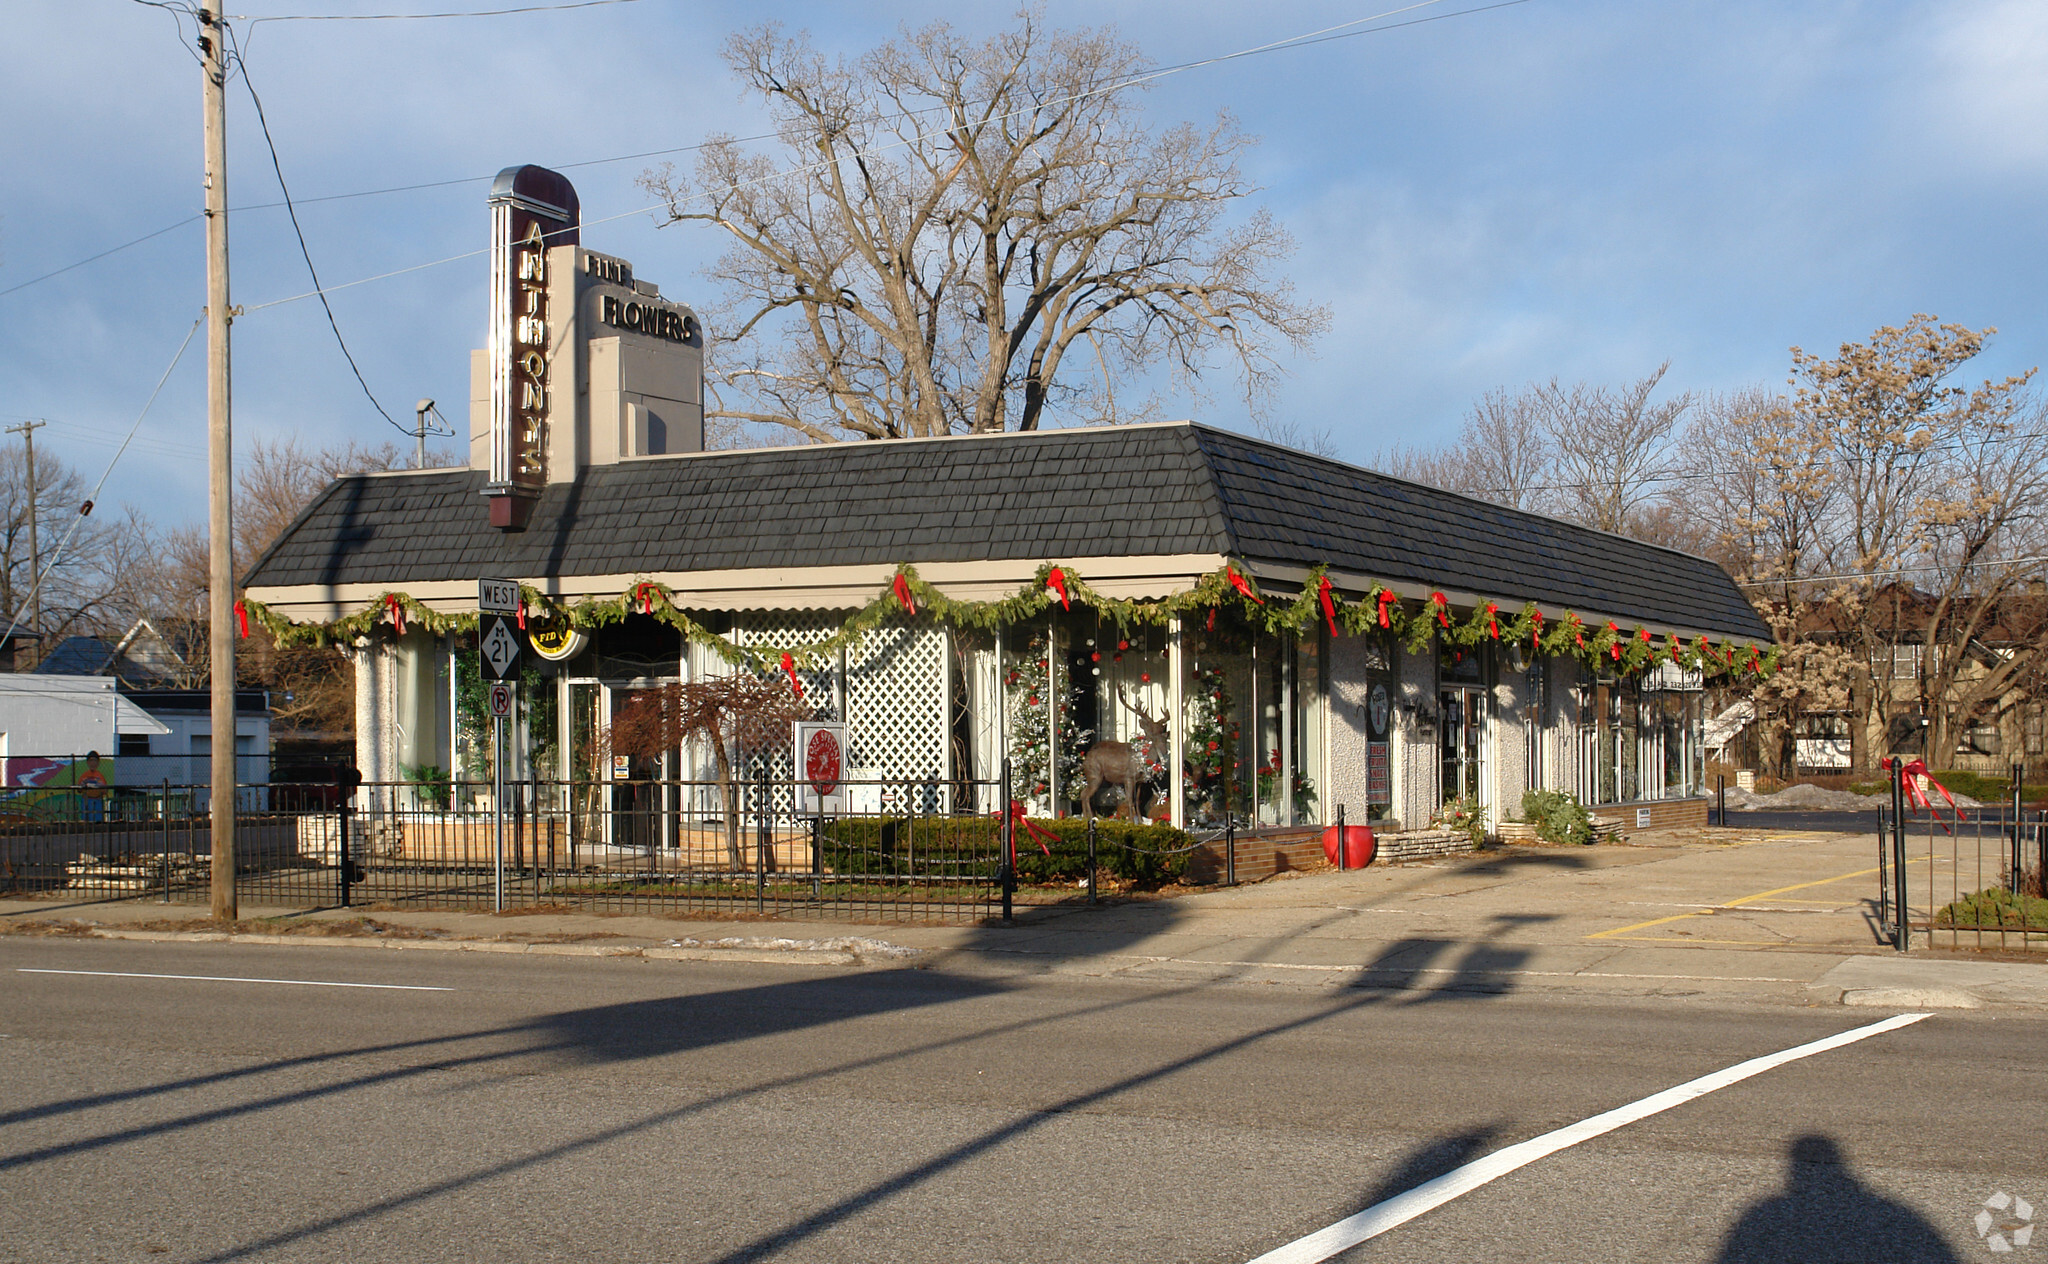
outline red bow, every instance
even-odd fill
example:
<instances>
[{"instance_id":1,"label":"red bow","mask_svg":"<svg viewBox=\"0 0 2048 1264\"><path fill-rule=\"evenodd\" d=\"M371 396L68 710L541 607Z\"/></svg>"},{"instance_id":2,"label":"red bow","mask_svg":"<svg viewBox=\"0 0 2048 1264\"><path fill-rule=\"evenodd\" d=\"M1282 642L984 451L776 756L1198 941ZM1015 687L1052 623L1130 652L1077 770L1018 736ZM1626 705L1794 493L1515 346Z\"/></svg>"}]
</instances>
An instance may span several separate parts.
<instances>
[{"instance_id":1,"label":"red bow","mask_svg":"<svg viewBox=\"0 0 2048 1264\"><path fill-rule=\"evenodd\" d=\"M1389 607L1396 599L1395 595L1389 590L1382 588L1377 594L1379 626L1383 629L1390 629Z\"/></svg>"},{"instance_id":2,"label":"red bow","mask_svg":"<svg viewBox=\"0 0 2048 1264\"><path fill-rule=\"evenodd\" d=\"M1332 598L1332 586L1327 576L1323 576L1319 583L1318 597L1328 625L1330 634L1334 640L1339 634L1335 619L1335 610Z\"/></svg>"},{"instance_id":3,"label":"red bow","mask_svg":"<svg viewBox=\"0 0 2048 1264\"><path fill-rule=\"evenodd\" d=\"M396 633L402 636L404 632L405 614L402 602L396 595L387 594L386 599L388 613Z\"/></svg>"},{"instance_id":4,"label":"red bow","mask_svg":"<svg viewBox=\"0 0 2048 1264\"><path fill-rule=\"evenodd\" d=\"M1212 606L1208 611L1206 622L1206 630L1212 632L1215 630L1216 608Z\"/></svg>"},{"instance_id":5,"label":"red bow","mask_svg":"<svg viewBox=\"0 0 2048 1264\"><path fill-rule=\"evenodd\" d=\"M780 663L790 682L794 695L800 700L803 696L803 689L795 668L792 654L785 650L780 657Z\"/></svg>"},{"instance_id":6,"label":"red bow","mask_svg":"<svg viewBox=\"0 0 2048 1264\"><path fill-rule=\"evenodd\" d=\"M644 581L636 586L636 598L641 605L643 614L652 614L652 595L653 583Z\"/></svg>"},{"instance_id":7,"label":"red bow","mask_svg":"<svg viewBox=\"0 0 2048 1264\"><path fill-rule=\"evenodd\" d=\"M527 605L522 595L518 603L516 615L517 626L523 631L527 630Z\"/></svg>"},{"instance_id":8,"label":"red bow","mask_svg":"<svg viewBox=\"0 0 2048 1264\"><path fill-rule=\"evenodd\" d=\"M1446 596L1441 591L1432 592L1430 599L1436 607L1436 617L1442 627L1447 628L1451 625L1448 614L1448 602Z\"/></svg>"},{"instance_id":9,"label":"red bow","mask_svg":"<svg viewBox=\"0 0 2048 1264\"><path fill-rule=\"evenodd\" d=\"M1498 604L1490 601L1486 605L1486 612L1488 616L1489 631L1492 639L1499 640L1499 631L1496 618L1498 610Z\"/></svg>"},{"instance_id":10,"label":"red bow","mask_svg":"<svg viewBox=\"0 0 2048 1264\"><path fill-rule=\"evenodd\" d=\"M905 576L899 572L893 580L892 587L894 594L908 613L914 616L916 611L912 593L908 582Z\"/></svg>"},{"instance_id":11,"label":"red bow","mask_svg":"<svg viewBox=\"0 0 2048 1264\"><path fill-rule=\"evenodd\" d=\"M1247 580L1232 567L1227 567L1227 578L1234 588L1247 599L1257 604L1264 605L1263 599L1257 596Z\"/></svg>"},{"instance_id":12,"label":"red bow","mask_svg":"<svg viewBox=\"0 0 2048 1264\"><path fill-rule=\"evenodd\" d=\"M1060 841L1057 835L1045 830L1027 817L1024 804L1020 801L1013 800L1010 805L1010 816L1012 821L1023 826L1033 837L1045 855L1050 857L1052 853L1047 843L1053 841Z\"/></svg>"},{"instance_id":13,"label":"red bow","mask_svg":"<svg viewBox=\"0 0 2048 1264\"><path fill-rule=\"evenodd\" d=\"M1059 600L1063 609L1071 610L1070 601L1063 569L1059 567L1052 567L1047 574L1046 586Z\"/></svg>"},{"instance_id":14,"label":"red bow","mask_svg":"<svg viewBox=\"0 0 2048 1264\"><path fill-rule=\"evenodd\" d=\"M1540 610L1532 610L1532 648L1540 648L1543 620Z\"/></svg>"},{"instance_id":15,"label":"red bow","mask_svg":"<svg viewBox=\"0 0 2048 1264\"><path fill-rule=\"evenodd\" d=\"M1670 656L1673 663L1676 664L1680 663L1680 644L1677 638L1674 637L1669 643Z\"/></svg>"},{"instance_id":16,"label":"red bow","mask_svg":"<svg viewBox=\"0 0 2048 1264\"><path fill-rule=\"evenodd\" d=\"M245 639L249 636L249 628L247 611L244 601L238 599L233 606L239 624L239 637Z\"/></svg>"},{"instance_id":17,"label":"red bow","mask_svg":"<svg viewBox=\"0 0 2048 1264\"><path fill-rule=\"evenodd\" d=\"M1647 628L1639 626L1636 637L1646 645L1650 644L1652 639L1651 634Z\"/></svg>"},{"instance_id":18,"label":"red bow","mask_svg":"<svg viewBox=\"0 0 2048 1264\"><path fill-rule=\"evenodd\" d=\"M1619 627L1611 621L1606 624L1607 632L1614 635L1616 639L1610 643L1610 649L1613 660L1617 662L1621 659L1622 652L1620 646Z\"/></svg>"},{"instance_id":19,"label":"red bow","mask_svg":"<svg viewBox=\"0 0 2048 1264\"><path fill-rule=\"evenodd\" d=\"M1915 759L1900 766L1895 758L1880 760L1880 767L1889 772L1896 772L1901 776L1904 792L1909 805L1927 810L1931 818L1943 825L1945 832L1953 833L1947 824L1940 821L1920 783L1923 778L1940 790L1949 805L1952 815L1959 825L1960 816L1953 796L1942 783L1930 777L1924 760Z\"/></svg>"}]
</instances>

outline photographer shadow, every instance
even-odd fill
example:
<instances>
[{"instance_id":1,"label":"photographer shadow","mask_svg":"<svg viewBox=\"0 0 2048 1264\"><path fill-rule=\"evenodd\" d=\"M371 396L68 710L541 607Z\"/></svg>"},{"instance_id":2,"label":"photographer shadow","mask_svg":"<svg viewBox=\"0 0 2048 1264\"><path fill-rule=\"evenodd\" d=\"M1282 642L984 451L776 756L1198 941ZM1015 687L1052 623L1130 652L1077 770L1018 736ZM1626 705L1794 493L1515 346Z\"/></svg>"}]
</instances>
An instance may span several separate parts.
<instances>
[{"instance_id":1,"label":"photographer shadow","mask_svg":"<svg viewBox=\"0 0 2048 1264\"><path fill-rule=\"evenodd\" d=\"M1810 1133L1796 1139L1789 1148L1784 1191L1750 1206L1732 1227L1716 1259L1718 1264L1777 1264L1782 1261L1799 1261L1803 1264L1864 1264L1874 1258L1906 1264L1953 1264L1960 1259L1932 1224L1907 1205L1887 1198L1860 1182L1832 1138Z\"/></svg>"}]
</instances>

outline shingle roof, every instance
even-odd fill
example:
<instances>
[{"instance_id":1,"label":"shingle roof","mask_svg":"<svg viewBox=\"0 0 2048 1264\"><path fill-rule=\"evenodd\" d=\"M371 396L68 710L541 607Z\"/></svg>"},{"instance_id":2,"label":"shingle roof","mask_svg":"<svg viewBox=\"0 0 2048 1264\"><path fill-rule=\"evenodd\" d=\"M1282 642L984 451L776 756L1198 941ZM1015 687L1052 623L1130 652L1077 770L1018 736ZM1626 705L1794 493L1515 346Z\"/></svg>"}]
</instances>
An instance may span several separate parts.
<instances>
[{"instance_id":1,"label":"shingle roof","mask_svg":"<svg viewBox=\"0 0 2048 1264\"><path fill-rule=\"evenodd\" d=\"M1192 423L720 452L590 467L576 483L550 485L524 534L502 534L485 523L483 471L461 469L344 478L334 482L249 572L248 587L365 583L391 587L496 574L535 577L958 561L1023 561L1214 554L1290 566L1328 565L1372 578L1471 591L1514 602L1528 599L1720 635L1767 637L1767 630L1725 572L1705 559L1474 500Z\"/></svg>"}]
</instances>

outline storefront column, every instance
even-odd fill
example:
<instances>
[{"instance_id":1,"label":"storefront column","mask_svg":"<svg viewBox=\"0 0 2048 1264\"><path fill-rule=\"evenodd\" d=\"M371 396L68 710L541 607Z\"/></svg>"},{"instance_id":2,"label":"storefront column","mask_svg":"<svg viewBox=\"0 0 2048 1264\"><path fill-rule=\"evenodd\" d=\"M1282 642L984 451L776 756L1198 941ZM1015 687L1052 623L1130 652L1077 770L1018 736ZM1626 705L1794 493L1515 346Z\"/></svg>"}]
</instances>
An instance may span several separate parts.
<instances>
[{"instance_id":1,"label":"storefront column","mask_svg":"<svg viewBox=\"0 0 2048 1264\"><path fill-rule=\"evenodd\" d=\"M1186 809L1183 771L1185 760L1185 719L1183 701L1182 626L1180 616L1171 616L1168 633L1168 671L1170 683L1168 693L1169 727L1169 789L1172 826L1181 829L1186 829Z\"/></svg>"}]
</instances>

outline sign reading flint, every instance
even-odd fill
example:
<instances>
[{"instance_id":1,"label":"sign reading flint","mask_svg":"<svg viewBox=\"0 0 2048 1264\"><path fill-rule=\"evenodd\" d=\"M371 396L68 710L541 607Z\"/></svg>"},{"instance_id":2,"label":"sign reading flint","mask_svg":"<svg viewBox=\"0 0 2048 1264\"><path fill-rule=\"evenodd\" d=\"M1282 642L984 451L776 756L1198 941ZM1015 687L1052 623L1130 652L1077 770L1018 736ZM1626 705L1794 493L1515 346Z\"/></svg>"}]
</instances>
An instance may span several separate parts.
<instances>
[{"instance_id":1,"label":"sign reading flint","mask_svg":"<svg viewBox=\"0 0 2048 1264\"><path fill-rule=\"evenodd\" d=\"M491 315L488 354L490 385L490 522L494 528L522 531L547 480L547 427L551 345L548 289L549 247L577 244L580 209L575 190L564 176L530 164L501 171L490 194L492 229L490 252Z\"/></svg>"}]
</instances>

